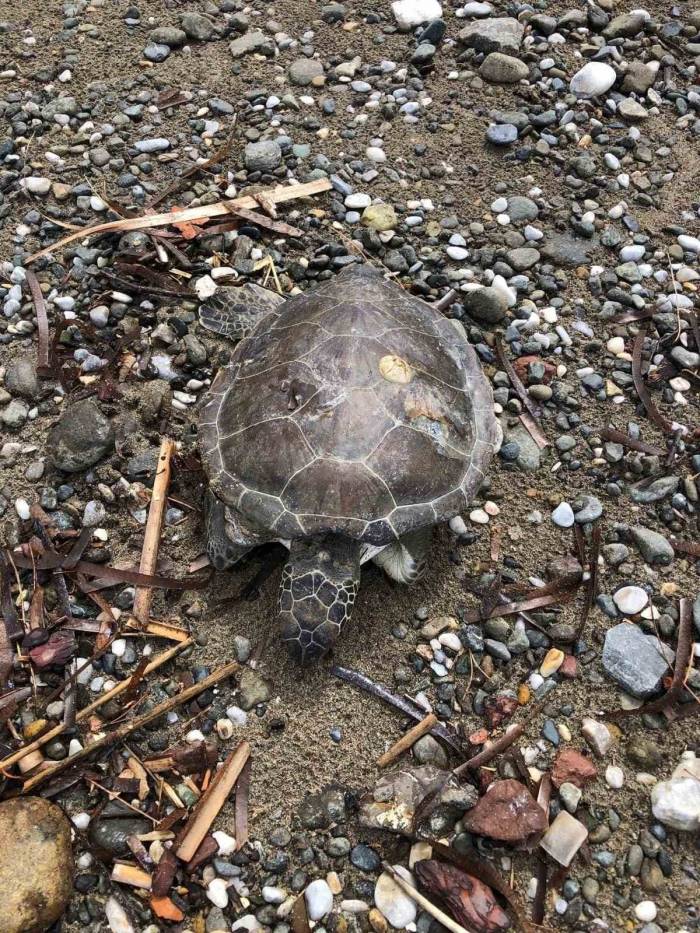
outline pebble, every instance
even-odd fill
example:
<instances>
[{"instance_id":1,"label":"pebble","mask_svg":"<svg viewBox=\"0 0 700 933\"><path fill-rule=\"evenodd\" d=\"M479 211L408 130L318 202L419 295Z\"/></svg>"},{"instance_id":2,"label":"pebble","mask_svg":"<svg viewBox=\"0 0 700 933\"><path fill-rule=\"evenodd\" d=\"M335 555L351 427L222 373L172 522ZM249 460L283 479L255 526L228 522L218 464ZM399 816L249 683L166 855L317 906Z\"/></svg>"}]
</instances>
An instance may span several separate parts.
<instances>
[{"instance_id":1,"label":"pebble","mask_svg":"<svg viewBox=\"0 0 700 933\"><path fill-rule=\"evenodd\" d=\"M401 889L387 872L382 872L375 885L374 898L376 906L381 913L391 926L396 929L404 929L415 921L417 914L417 908L415 902ZM407 881L415 887L415 882L411 874L402 865L395 865L394 869Z\"/></svg>"},{"instance_id":2,"label":"pebble","mask_svg":"<svg viewBox=\"0 0 700 933\"><path fill-rule=\"evenodd\" d=\"M333 894L327 882L322 879L317 879L309 884L305 891L305 898L309 920L316 921L320 920L330 912L333 906Z\"/></svg>"},{"instance_id":3,"label":"pebble","mask_svg":"<svg viewBox=\"0 0 700 933\"><path fill-rule=\"evenodd\" d=\"M551 514L552 521L558 526L562 528L568 528L573 526L575 522L574 513L568 502L562 502Z\"/></svg>"},{"instance_id":4,"label":"pebble","mask_svg":"<svg viewBox=\"0 0 700 933\"><path fill-rule=\"evenodd\" d=\"M655 920L657 915L657 909L656 905L653 901L645 900L646 901L641 901L635 905L634 912L637 919L642 922L649 923Z\"/></svg>"},{"instance_id":5,"label":"pebble","mask_svg":"<svg viewBox=\"0 0 700 933\"><path fill-rule=\"evenodd\" d=\"M570 88L573 93L582 98L590 98L599 96L610 90L617 78L615 70L610 66L602 62L588 62L571 78Z\"/></svg>"},{"instance_id":6,"label":"pebble","mask_svg":"<svg viewBox=\"0 0 700 933\"><path fill-rule=\"evenodd\" d=\"M648 604L649 598L645 590L638 586L628 585L619 588L613 595L613 600L619 611L626 615L636 615Z\"/></svg>"},{"instance_id":7,"label":"pebble","mask_svg":"<svg viewBox=\"0 0 700 933\"><path fill-rule=\"evenodd\" d=\"M657 637L644 634L638 626L632 623L624 622L614 626L606 633L602 656L602 663L606 673L631 695L642 699L653 695L660 689L663 678L670 667L666 656L669 651Z\"/></svg>"}]
</instances>

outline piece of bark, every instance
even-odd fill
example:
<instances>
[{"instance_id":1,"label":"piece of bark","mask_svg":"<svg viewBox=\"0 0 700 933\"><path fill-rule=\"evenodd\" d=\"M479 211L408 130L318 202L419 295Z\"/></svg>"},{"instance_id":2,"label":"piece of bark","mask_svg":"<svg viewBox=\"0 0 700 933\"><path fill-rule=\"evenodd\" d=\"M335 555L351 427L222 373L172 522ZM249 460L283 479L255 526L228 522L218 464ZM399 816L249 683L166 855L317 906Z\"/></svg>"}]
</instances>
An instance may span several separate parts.
<instances>
[{"instance_id":1,"label":"piece of bark","mask_svg":"<svg viewBox=\"0 0 700 933\"><path fill-rule=\"evenodd\" d=\"M510 928L510 920L498 904L492 890L475 876L470 875L457 866L434 859L426 859L416 863L413 870L421 886L440 901L444 903L455 920L462 925L468 927L476 933L499 933Z\"/></svg>"},{"instance_id":2,"label":"piece of bark","mask_svg":"<svg viewBox=\"0 0 700 933\"><path fill-rule=\"evenodd\" d=\"M172 849L173 848L165 848L152 876L152 884L151 889L154 896L159 897L163 897L167 895L172 886L178 866L178 861Z\"/></svg>"}]
</instances>

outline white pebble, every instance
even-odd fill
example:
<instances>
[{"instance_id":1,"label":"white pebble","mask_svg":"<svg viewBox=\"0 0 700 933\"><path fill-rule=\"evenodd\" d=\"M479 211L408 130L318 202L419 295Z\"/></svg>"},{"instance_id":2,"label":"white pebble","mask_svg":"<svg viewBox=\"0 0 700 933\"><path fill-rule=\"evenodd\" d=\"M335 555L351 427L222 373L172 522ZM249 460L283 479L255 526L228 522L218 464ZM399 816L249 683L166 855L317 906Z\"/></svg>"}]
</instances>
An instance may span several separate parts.
<instances>
[{"instance_id":1,"label":"white pebble","mask_svg":"<svg viewBox=\"0 0 700 933\"><path fill-rule=\"evenodd\" d=\"M21 520L25 521L30 518L30 508L29 504L26 499L18 498L15 502L15 508L18 515Z\"/></svg>"},{"instance_id":2,"label":"white pebble","mask_svg":"<svg viewBox=\"0 0 700 933\"><path fill-rule=\"evenodd\" d=\"M479 524L487 524L489 521L489 516L485 510L479 508L472 511L469 516L470 520L474 523Z\"/></svg>"},{"instance_id":3,"label":"white pebble","mask_svg":"<svg viewBox=\"0 0 700 933\"><path fill-rule=\"evenodd\" d=\"M262 896L266 903L274 904L275 905L283 903L286 897L286 893L282 888L270 885L262 886Z\"/></svg>"},{"instance_id":4,"label":"white pebble","mask_svg":"<svg viewBox=\"0 0 700 933\"><path fill-rule=\"evenodd\" d=\"M620 789L624 784L624 775L623 771L619 766L610 765L606 768L605 777L606 782L612 789Z\"/></svg>"},{"instance_id":5,"label":"white pebble","mask_svg":"<svg viewBox=\"0 0 700 933\"><path fill-rule=\"evenodd\" d=\"M615 355L617 355L624 352L625 347L624 338L620 337L612 337L607 341L606 346L609 352Z\"/></svg>"},{"instance_id":6,"label":"white pebble","mask_svg":"<svg viewBox=\"0 0 700 933\"><path fill-rule=\"evenodd\" d=\"M236 848L236 842L235 838L221 830L217 830L212 833L213 838L216 840L218 847L218 856L227 856L233 854Z\"/></svg>"},{"instance_id":7,"label":"white pebble","mask_svg":"<svg viewBox=\"0 0 700 933\"><path fill-rule=\"evenodd\" d=\"M79 812L70 818L77 829L82 831L86 830L90 823L91 819L90 815L86 812Z\"/></svg>"},{"instance_id":8,"label":"white pebble","mask_svg":"<svg viewBox=\"0 0 700 933\"><path fill-rule=\"evenodd\" d=\"M636 905L634 910L636 918L642 922L648 923L653 922L657 915L657 907L653 901L646 900L640 902Z\"/></svg>"},{"instance_id":9,"label":"white pebble","mask_svg":"<svg viewBox=\"0 0 700 933\"><path fill-rule=\"evenodd\" d=\"M203 734L200 730L195 729L191 730L186 734L185 739L188 744L195 744L206 740Z\"/></svg>"},{"instance_id":10,"label":"white pebble","mask_svg":"<svg viewBox=\"0 0 700 933\"><path fill-rule=\"evenodd\" d=\"M620 587L613 595L613 600L618 609L625 615L634 615L639 613L647 604L649 598L645 590L640 587L632 585Z\"/></svg>"},{"instance_id":11,"label":"white pebble","mask_svg":"<svg viewBox=\"0 0 700 933\"><path fill-rule=\"evenodd\" d=\"M329 913L333 905L333 894L327 882L323 879L317 879L308 885L305 891L305 897L309 919L315 921L319 920Z\"/></svg>"},{"instance_id":12,"label":"white pebble","mask_svg":"<svg viewBox=\"0 0 700 933\"><path fill-rule=\"evenodd\" d=\"M245 726L247 722L248 716L246 712L237 706L232 706L226 709L226 716L237 726Z\"/></svg>"},{"instance_id":13,"label":"white pebble","mask_svg":"<svg viewBox=\"0 0 700 933\"><path fill-rule=\"evenodd\" d=\"M227 890L228 884L225 878L214 878L207 887L207 898L217 907L223 909L228 905L229 899Z\"/></svg>"}]
</instances>

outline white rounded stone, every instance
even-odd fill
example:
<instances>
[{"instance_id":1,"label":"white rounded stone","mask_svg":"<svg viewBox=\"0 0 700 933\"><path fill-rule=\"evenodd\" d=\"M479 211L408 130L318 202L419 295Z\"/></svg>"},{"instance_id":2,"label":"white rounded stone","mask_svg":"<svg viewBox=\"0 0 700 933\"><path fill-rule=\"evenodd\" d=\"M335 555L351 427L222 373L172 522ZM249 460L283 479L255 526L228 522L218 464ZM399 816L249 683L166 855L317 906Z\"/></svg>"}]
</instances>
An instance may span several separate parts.
<instances>
[{"instance_id":1,"label":"white rounded stone","mask_svg":"<svg viewBox=\"0 0 700 933\"><path fill-rule=\"evenodd\" d=\"M327 882L323 879L317 879L308 885L305 891L305 897L307 908L308 916L310 920L317 921L329 913L333 905L333 894Z\"/></svg>"},{"instance_id":2,"label":"white rounded stone","mask_svg":"<svg viewBox=\"0 0 700 933\"><path fill-rule=\"evenodd\" d=\"M640 922L648 923L653 922L657 915L657 908L654 902L649 900L639 902L635 907L634 912L636 917Z\"/></svg>"},{"instance_id":3,"label":"white rounded stone","mask_svg":"<svg viewBox=\"0 0 700 933\"><path fill-rule=\"evenodd\" d=\"M571 91L580 97L588 98L598 96L607 92L614 84L617 76L615 70L610 66L601 62L588 62L572 78L570 84Z\"/></svg>"},{"instance_id":4,"label":"white rounded stone","mask_svg":"<svg viewBox=\"0 0 700 933\"><path fill-rule=\"evenodd\" d=\"M621 768L610 764L606 769L605 775L605 779L608 786L614 789L620 789L624 784L624 774Z\"/></svg>"},{"instance_id":5,"label":"white rounded stone","mask_svg":"<svg viewBox=\"0 0 700 933\"><path fill-rule=\"evenodd\" d=\"M620 588L613 595L613 600L618 609L625 615L636 615L648 604L648 594L640 587L632 585L628 585Z\"/></svg>"},{"instance_id":6,"label":"white rounded stone","mask_svg":"<svg viewBox=\"0 0 700 933\"><path fill-rule=\"evenodd\" d=\"M404 929L415 921L417 914L417 908L415 902L401 889L387 872L383 872L378 878L375 888L375 904L390 925L396 929ZM395 870L407 881L413 886L415 883L411 874L401 866L394 866Z\"/></svg>"}]
</instances>

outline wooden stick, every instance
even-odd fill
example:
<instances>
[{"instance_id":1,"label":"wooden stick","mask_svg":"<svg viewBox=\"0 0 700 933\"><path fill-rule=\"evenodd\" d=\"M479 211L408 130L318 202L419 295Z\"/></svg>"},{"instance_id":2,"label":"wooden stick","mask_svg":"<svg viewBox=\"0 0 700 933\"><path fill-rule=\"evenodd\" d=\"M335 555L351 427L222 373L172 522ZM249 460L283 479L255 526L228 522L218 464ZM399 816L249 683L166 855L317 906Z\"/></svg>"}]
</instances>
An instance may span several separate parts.
<instances>
[{"instance_id":1,"label":"wooden stick","mask_svg":"<svg viewBox=\"0 0 700 933\"><path fill-rule=\"evenodd\" d=\"M0 762L0 770L4 770L10 767L26 755L39 748L65 731L65 724L61 723L40 736L31 743L18 750ZM97 709L113 699L128 688L131 678L127 678L77 713L76 722L81 722ZM181 650L188 645L194 643L191 637L187 642L180 643L168 649L154 658L144 671L144 676L148 675L169 661Z\"/></svg>"},{"instance_id":2,"label":"wooden stick","mask_svg":"<svg viewBox=\"0 0 700 933\"><path fill-rule=\"evenodd\" d=\"M391 877L394 882L412 899L421 907L438 921L440 924L453 933L474 933L459 924L448 915L438 908L415 888L410 884L387 862L383 862L383 868Z\"/></svg>"},{"instance_id":3,"label":"wooden stick","mask_svg":"<svg viewBox=\"0 0 700 933\"><path fill-rule=\"evenodd\" d=\"M147 890L151 890L151 875L146 871L138 866L127 863L119 862L115 862L111 875L111 880L120 883Z\"/></svg>"},{"instance_id":4,"label":"wooden stick","mask_svg":"<svg viewBox=\"0 0 700 933\"><path fill-rule=\"evenodd\" d=\"M174 697L170 697L147 712L124 723L116 729L83 748L77 753L58 762L53 766L42 771L25 782L21 793L28 793L40 784L96 752L119 742L131 734L183 704L237 671L239 667L238 662L231 662Z\"/></svg>"},{"instance_id":5,"label":"wooden stick","mask_svg":"<svg viewBox=\"0 0 700 933\"><path fill-rule=\"evenodd\" d=\"M420 738L431 730L438 720L434 713L430 713L406 733L385 752L377 761L378 767L385 767L391 764L406 751Z\"/></svg>"},{"instance_id":6,"label":"wooden stick","mask_svg":"<svg viewBox=\"0 0 700 933\"><path fill-rule=\"evenodd\" d=\"M164 438L161 445L148 515L139 570L143 574L153 574L156 570L159 546L163 520L167 503L167 494L170 478L171 457L175 449L175 442L169 438ZM136 586L133 608L133 615L142 629L148 622L153 590L149 587Z\"/></svg>"},{"instance_id":7,"label":"wooden stick","mask_svg":"<svg viewBox=\"0 0 700 933\"><path fill-rule=\"evenodd\" d=\"M176 854L182 861L189 862L199 847L233 788L250 754L250 745L244 740L228 758L195 808L176 849Z\"/></svg>"},{"instance_id":8,"label":"wooden stick","mask_svg":"<svg viewBox=\"0 0 700 933\"><path fill-rule=\"evenodd\" d=\"M231 208L257 209L259 202L248 194L229 201L223 201L204 206L133 218L125 218L82 229L69 235L32 255L25 260L26 265L77 240L98 234L116 231L130 231L170 225L190 221L196 221L204 217L229 216ZM332 186L328 179L322 178L304 184L279 186L264 193L273 203L280 203L317 194L329 190Z\"/></svg>"},{"instance_id":9,"label":"wooden stick","mask_svg":"<svg viewBox=\"0 0 700 933\"><path fill-rule=\"evenodd\" d=\"M177 642L183 642L191 640L187 630L161 621L149 621L144 625L139 624L136 619L128 619L126 625L126 630L138 631L141 634L147 634Z\"/></svg>"}]
</instances>

